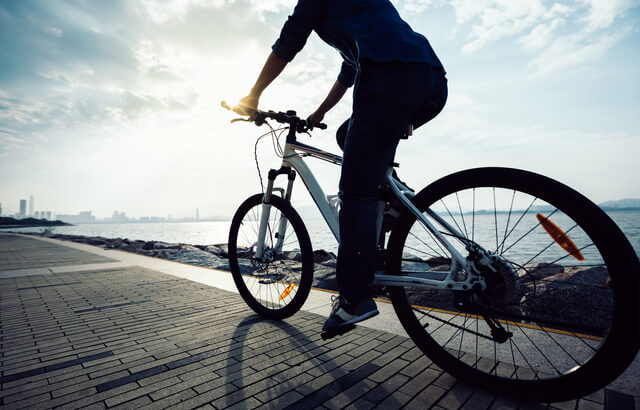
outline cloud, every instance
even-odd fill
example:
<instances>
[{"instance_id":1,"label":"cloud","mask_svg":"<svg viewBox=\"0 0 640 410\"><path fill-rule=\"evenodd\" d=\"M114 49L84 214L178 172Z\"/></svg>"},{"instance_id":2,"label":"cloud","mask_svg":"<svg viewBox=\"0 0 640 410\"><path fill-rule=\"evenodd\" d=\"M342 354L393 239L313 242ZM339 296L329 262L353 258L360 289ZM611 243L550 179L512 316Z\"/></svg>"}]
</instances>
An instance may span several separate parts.
<instances>
[{"instance_id":1,"label":"cloud","mask_svg":"<svg viewBox=\"0 0 640 410\"><path fill-rule=\"evenodd\" d=\"M401 2L399 1L393 1L397 7L401 8L403 12L407 14L412 13L421 13L425 10L431 7L440 3L440 1L436 0L405 0Z\"/></svg>"},{"instance_id":2,"label":"cloud","mask_svg":"<svg viewBox=\"0 0 640 410\"><path fill-rule=\"evenodd\" d=\"M581 0L579 2L589 8L587 14L583 19L587 24L587 31L592 32L598 29L608 27L619 17L624 16L627 11L634 7L638 6L638 2L633 0Z\"/></svg>"},{"instance_id":3,"label":"cloud","mask_svg":"<svg viewBox=\"0 0 640 410\"><path fill-rule=\"evenodd\" d=\"M622 39L627 36L628 31L622 31L614 33L601 35L596 37L588 36L583 32L562 36L549 43L529 64L535 71L535 76L545 75L561 69L600 59L605 55L607 51Z\"/></svg>"},{"instance_id":4,"label":"cloud","mask_svg":"<svg viewBox=\"0 0 640 410\"><path fill-rule=\"evenodd\" d=\"M156 24L162 24L173 21L183 22L188 13L194 9L220 8L225 5L225 0L142 0L142 4L145 8L152 21Z\"/></svg>"},{"instance_id":5,"label":"cloud","mask_svg":"<svg viewBox=\"0 0 640 410\"><path fill-rule=\"evenodd\" d=\"M462 28L470 26L467 35L469 39L462 48L463 53L470 54L477 53L487 45L500 40L513 39L527 52L533 54L529 66L534 68L536 75L546 74L603 56L609 48L613 47L628 31L629 23L614 28L612 23L624 17L629 10L638 5L636 0L575 0L563 3L543 0L520 1L500 0L453 0L451 4L455 13L457 25L455 31L460 32Z\"/></svg>"},{"instance_id":6,"label":"cloud","mask_svg":"<svg viewBox=\"0 0 640 410\"><path fill-rule=\"evenodd\" d=\"M70 0L53 3L41 2L3 2L0 6L0 91L0 130L11 130L13 138L32 140L51 134L56 129L71 128L83 123L98 127L119 122L131 122L151 113L187 110L202 101L201 96L226 87L225 81L247 71L231 63L240 54L256 54L254 45L277 35L270 24L260 23L262 12L247 9L249 1L217 0L130 1L90 2ZM276 1L263 5L264 13L286 3ZM268 44L263 44L264 56L268 51ZM9 140L2 135L0 145Z\"/></svg>"},{"instance_id":7,"label":"cloud","mask_svg":"<svg viewBox=\"0 0 640 410\"><path fill-rule=\"evenodd\" d=\"M455 10L458 23L462 24L474 20L480 21L472 25L469 36L473 39L463 47L463 53L473 53L479 50L487 43L512 35L521 33L535 24L547 11L541 0L534 0L525 2L504 0L481 1L463 0L455 0L452 4Z\"/></svg>"}]
</instances>

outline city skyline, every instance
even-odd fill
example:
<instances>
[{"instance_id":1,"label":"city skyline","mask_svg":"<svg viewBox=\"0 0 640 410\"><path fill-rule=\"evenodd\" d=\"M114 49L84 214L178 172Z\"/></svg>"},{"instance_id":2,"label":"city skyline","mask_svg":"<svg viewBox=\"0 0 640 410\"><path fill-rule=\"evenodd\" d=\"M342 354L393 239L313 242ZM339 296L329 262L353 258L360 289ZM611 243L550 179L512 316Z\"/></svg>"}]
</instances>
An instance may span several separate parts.
<instances>
[{"instance_id":1,"label":"city skyline","mask_svg":"<svg viewBox=\"0 0 640 410\"><path fill-rule=\"evenodd\" d=\"M86 210L105 218L116 209L126 209L129 215L193 215L197 207L202 215L231 215L244 199L261 190L254 155L255 140L268 129L242 123L230 124L233 114L220 108L220 101L242 98L249 91L282 26L295 5L296 0L195 0L82 2L58 0L46 2L26 1L0 3L0 189L5 214L18 212L18 200L35 196L35 209L76 213ZM442 113L399 146L396 158L401 178L416 190L443 176L462 169L484 166L507 166L539 172L569 185L597 203L626 198L640 198L640 160L639 78L636 71L640 61L640 9L638 0L392 0L393 4L415 30L426 35L444 64L449 82L449 99ZM313 33L305 47L262 96L261 109L294 110L306 117L322 101L338 74L341 57ZM324 117L329 128L301 141L338 154L334 131L350 115L350 94ZM312 162L313 169L327 195L338 192L339 168ZM267 139L258 148L258 161L262 175L281 164ZM300 182L292 192L295 207L314 204Z\"/></svg>"},{"instance_id":2,"label":"city skyline","mask_svg":"<svg viewBox=\"0 0 640 410\"><path fill-rule=\"evenodd\" d=\"M6 216L20 218L34 217L37 219L58 220L57 219L72 223L94 223L115 222L119 223L132 222L162 222L185 221L210 221L231 220L232 214L227 215L215 214L205 216L200 219L200 211L197 207L192 215L179 215L170 213L166 216L152 215L127 215L126 211L113 210L111 216L93 215L93 211L80 211L76 214L64 212L36 211L33 214L21 216L19 212L13 213L5 213L2 206L3 201L0 201L0 216ZM613 200L607 200L596 203L605 210L626 209L636 209L640 208L640 198L621 198ZM308 205L298 208L298 211L301 215L306 216L321 217L316 208ZM27 200L20 200L21 203ZM44 216L45 213L49 215Z\"/></svg>"},{"instance_id":3,"label":"city skyline","mask_svg":"<svg viewBox=\"0 0 640 410\"><path fill-rule=\"evenodd\" d=\"M72 219L81 220L85 223L108 221L125 222L130 221L161 221L184 220L218 220L222 218L228 218L231 216L217 215L210 215L200 218L200 209L196 207L192 215L178 215L174 216L171 213L166 216L152 215L133 215L127 216L125 211L114 210L110 216L98 215L93 215L93 211L89 210L78 211L77 213L71 213L64 211L53 211L33 210L34 195L30 194L28 202L24 199L17 200L18 204L18 211L14 212L5 212L8 208L3 208L2 204L8 201L0 201L0 216L7 216L19 218L24 218L33 217L37 219L60 219L60 217L67 217L65 222L73 222ZM24 205L25 212L21 213ZM26 211L28 203L29 210Z\"/></svg>"}]
</instances>

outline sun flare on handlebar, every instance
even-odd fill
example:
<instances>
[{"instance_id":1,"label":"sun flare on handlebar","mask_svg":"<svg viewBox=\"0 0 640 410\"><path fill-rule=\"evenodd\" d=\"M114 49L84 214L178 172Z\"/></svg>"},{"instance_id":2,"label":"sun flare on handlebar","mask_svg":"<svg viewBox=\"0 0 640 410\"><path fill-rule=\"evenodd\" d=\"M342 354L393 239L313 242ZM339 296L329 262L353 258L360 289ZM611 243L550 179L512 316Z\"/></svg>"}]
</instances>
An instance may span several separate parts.
<instances>
[{"instance_id":1,"label":"sun flare on handlebar","mask_svg":"<svg viewBox=\"0 0 640 410\"><path fill-rule=\"evenodd\" d=\"M257 110L239 102L229 103L223 100L221 103L222 107L232 111L240 115L247 116L251 117L254 116Z\"/></svg>"}]
</instances>

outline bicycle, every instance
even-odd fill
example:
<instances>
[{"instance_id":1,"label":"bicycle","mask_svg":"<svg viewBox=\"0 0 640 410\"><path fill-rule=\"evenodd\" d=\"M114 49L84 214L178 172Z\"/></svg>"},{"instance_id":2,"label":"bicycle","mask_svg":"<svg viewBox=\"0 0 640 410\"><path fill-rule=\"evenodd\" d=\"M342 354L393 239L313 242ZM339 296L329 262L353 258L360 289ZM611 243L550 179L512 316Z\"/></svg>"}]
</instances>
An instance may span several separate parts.
<instances>
[{"instance_id":1,"label":"bicycle","mask_svg":"<svg viewBox=\"0 0 640 410\"><path fill-rule=\"evenodd\" d=\"M416 194L396 177L391 163L380 191L377 225L381 264L373 280L389 297L400 322L414 343L438 366L464 382L519 400L553 402L576 398L602 388L619 376L635 358L640 346L640 266L637 255L622 232L604 212L581 194L555 180L526 171L506 168L478 168L457 172L431 183ZM292 185L298 173L334 236L339 240L338 213L302 158L311 157L341 165L341 157L299 142L295 134L309 132L313 128L293 112L258 111L247 120L261 126L271 119L284 125L287 137L283 148L273 128L266 135L274 135L274 146L282 160L281 168L269 170L267 188L243 202L233 217L229 237L228 252L233 278L241 296L255 312L267 318L283 319L300 310L311 289L314 266L312 245L305 225L291 204ZM287 188L276 188L273 183L279 175L287 175ZM390 229L384 226L390 218L394 220Z\"/></svg>"}]
</instances>

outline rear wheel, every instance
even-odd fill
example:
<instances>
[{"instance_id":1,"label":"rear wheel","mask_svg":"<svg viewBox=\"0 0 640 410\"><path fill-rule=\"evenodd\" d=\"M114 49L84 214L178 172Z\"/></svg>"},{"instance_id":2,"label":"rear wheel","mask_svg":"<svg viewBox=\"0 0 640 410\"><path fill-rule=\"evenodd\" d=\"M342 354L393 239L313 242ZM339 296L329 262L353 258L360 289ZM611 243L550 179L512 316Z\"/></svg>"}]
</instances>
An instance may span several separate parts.
<instances>
[{"instance_id":1,"label":"rear wheel","mask_svg":"<svg viewBox=\"0 0 640 410\"><path fill-rule=\"evenodd\" d=\"M289 204L279 197L272 196L262 258L255 257L261 218L264 210L262 202L263 194L257 194L247 199L239 208L233 218L230 230L228 249L230 265L234 281L245 302L257 313L265 317L276 319L283 319L295 313L301 308L307 297L311 288L314 265L312 248L308 233L299 215ZM284 235L281 234L284 226Z\"/></svg>"},{"instance_id":2,"label":"rear wheel","mask_svg":"<svg viewBox=\"0 0 640 410\"><path fill-rule=\"evenodd\" d=\"M562 401L597 390L615 379L634 358L640 345L640 266L635 252L620 230L602 210L577 192L551 179L525 171L501 168L484 168L464 171L445 177L427 187L414 198L414 204L433 223L435 218L425 211L429 208L457 230L461 236L445 233L442 225L436 225L457 250L473 259L486 284L486 290L445 291L414 287L391 288L392 303L403 326L416 344L439 366L464 381L501 394L532 401ZM389 264L391 273L423 272L434 279L444 279L452 264L450 255L410 212L404 211L389 238ZM463 280L469 273L461 269L455 275ZM478 262L484 254L491 262L488 266Z\"/></svg>"}]
</instances>

